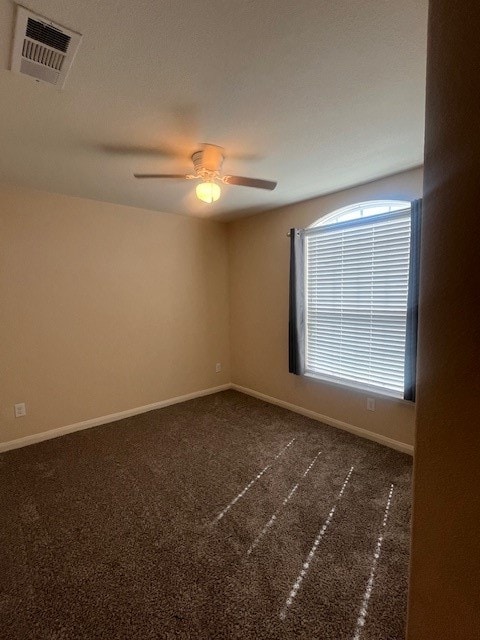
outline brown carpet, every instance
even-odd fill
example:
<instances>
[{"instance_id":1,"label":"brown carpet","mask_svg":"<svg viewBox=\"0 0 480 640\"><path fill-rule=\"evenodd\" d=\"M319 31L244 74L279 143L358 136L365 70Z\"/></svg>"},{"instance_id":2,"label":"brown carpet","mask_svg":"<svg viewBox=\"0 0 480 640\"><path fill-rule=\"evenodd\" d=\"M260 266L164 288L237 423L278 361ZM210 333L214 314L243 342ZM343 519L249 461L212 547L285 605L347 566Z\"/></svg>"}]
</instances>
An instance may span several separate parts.
<instances>
[{"instance_id":1,"label":"brown carpet","mask_svg":"<svg viewBox=\"0 0 480 640\"><path fill-rule=\"evenodd\" d=\"M405 621L409 535L411 459L407 456L233 391L227 391L3 454L0 459L0 637L4 640L156 639L160 638L245 639L402 640Z\"/></svg>"}]
</instances>

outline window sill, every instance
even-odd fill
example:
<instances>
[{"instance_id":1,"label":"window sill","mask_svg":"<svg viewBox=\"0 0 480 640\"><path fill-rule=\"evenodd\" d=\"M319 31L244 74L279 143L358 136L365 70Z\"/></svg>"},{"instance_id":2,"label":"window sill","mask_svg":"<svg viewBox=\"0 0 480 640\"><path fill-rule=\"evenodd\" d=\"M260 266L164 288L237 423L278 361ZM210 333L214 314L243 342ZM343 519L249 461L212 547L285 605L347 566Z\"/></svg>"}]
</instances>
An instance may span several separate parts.
<instances>
[{"instance_id":1,"label":"window sill","mask_svg":"<svg viewBox=\"0 0 480 640\"><path fill-rule=\"evenodd\" d=\"M344 381L319 374L315 372L307 370L303 375L308 378L315 380L322 383L347 390L361 392L383 397L389 400L412 406L416 403L404 399L402 393L366 384Z\"/></svg>"}]
</instances>

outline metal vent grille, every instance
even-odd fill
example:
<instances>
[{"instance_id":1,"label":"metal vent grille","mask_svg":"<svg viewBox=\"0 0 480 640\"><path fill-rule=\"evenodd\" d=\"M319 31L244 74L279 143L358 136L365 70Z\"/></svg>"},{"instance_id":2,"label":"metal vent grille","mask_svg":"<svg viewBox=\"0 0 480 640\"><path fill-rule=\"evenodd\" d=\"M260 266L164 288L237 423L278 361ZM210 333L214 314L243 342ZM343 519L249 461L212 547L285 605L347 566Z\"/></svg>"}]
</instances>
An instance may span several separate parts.
<instances>
[{"instance_id":1,"label":"metal vent grille","mask_svg":"<svg viewBox=\"0 0 480 640\"><path fill-rule=\"evenodd\" d=\"M42 43L66 54L71 37L66 34L48 25L42 23L29 17L27 23L26 36L35 41Z\"/></svg>"},{"instance_id":2,"label":"metal vent grille","mask_svg":"<svg viewBox=\"0 0 480 640\"><path fill-rule=\"evenodd\" d=\"M12 54L11 70L33 77L38 81L62 87L71 66L82 36L33 13L22 7L18 6Z\"/></svg>"},{"instance_id":3,"label":"metal vent grille","mask_svg":"<svg viewBox=\"0 0 480 640\"><path fill-rule=\"evenodd\" d=\"M53 50L40 44L26 38L23 43L22 54L23 58L30 60L54 69L60 71L62 67L65 56L63 53Z\"/></svg>"}]
</instances>

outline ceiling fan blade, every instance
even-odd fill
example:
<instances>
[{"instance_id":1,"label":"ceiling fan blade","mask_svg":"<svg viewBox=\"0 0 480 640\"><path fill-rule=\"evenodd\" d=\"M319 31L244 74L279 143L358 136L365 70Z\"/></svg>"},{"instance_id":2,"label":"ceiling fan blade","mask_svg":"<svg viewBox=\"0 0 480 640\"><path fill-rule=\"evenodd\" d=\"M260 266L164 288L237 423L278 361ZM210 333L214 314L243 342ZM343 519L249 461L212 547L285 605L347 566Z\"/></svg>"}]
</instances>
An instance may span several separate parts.
<instances>
[{"instance_id":1,"label":"ceiling fan blade","mask_svg":"<svg viewBox=\"0 0 480 640\"><path fill-rule=\"evenodd\" d=\"M227 175L222 178L222 181L227 184L250 187L264 189L269 190L273 190L277 187L277 182L265 180L251 178L238 176L231 176Z\"/></svg>"},{"instance_id":2,"label":"ceiling fan blade","mask_svg":"<svg viewBox=\"0 0 480 640\"><path fill-rule=\"evenodd\" d=\"M202 166L206 169L210 171L218 171L222 164L224 156L224 148L219 146L206 143L203 143Z\"/></svg>"},{"instance_id":3,"label":"ceiling fan blade","mask_svg":"<svg viewBox=\"0 0 480 640\"><path fill-rule=\"evenodd\" d=\"M103 144L96 147L100 150L111 155L126 156L147 156L171 158L186 159L189 157L188 151L179 147L175 147L171 145L165 144L154 146L111 144Z\"/></svg>"},{"instance_id":4,"label":"ceiling fan blade","mask_svg":"<svg viewBox=\"0 0 480 640\"><path fill-rule=\"evenodd\" d=\"M190 175L182 174L134 174L134 177L143 179L144 178L156 178L177 179L191 179L195 177Z\"/></svg>"}]
</instances>

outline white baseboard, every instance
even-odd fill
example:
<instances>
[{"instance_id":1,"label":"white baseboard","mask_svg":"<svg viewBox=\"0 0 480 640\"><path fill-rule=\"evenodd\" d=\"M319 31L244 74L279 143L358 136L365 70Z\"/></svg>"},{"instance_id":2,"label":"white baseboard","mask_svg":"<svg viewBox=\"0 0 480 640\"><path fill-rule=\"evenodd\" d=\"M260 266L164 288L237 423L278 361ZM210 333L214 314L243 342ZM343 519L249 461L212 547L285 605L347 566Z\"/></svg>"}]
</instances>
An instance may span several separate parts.
<instances>
[{"instance_id":1,"label":"white baseboard","mask_svg":"<svg viewBox=\"0 0 480 640\"><path fill-rule=\"evenodd\" d=\"M105 424L164 407L223 391L231 388L238 391L327 424L408 454L413 455L414 450L413 446L332 418L279 399L233 383L226 384L167 399L162 401L80 422L6 442L0 443L0 453L40 442L78 431Z\"/></svg>"},{"instance_id":2,"label":"white baseboard","mask_svg":"<svg viewBox=\"0 0 480 640\"><path fill-rule=\"evenodd\" d=\"M147 405L76 423L6 442L0 443L0 453L10 450L26 446L68 434L77 431L82 430L120 420L136 415L157 409L226 390L231 388L231 383L218 386L171 398Z\"/></svg>"},{"instance_id":3,"label":"white baseboard","mask_svg":"<svg viewBox=\"0 0 480 640\"><path fill-rule=\"evenodd\" d=\"M231 388L238 391L265 401L329 425L349 432L361 437L371 440L399 451L410 455L414 455L414 447L410 445L344 422L329 417L279 399L267 395L245 387L232 383Z\"/></svg>"}]
</instances>

